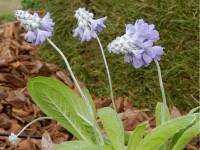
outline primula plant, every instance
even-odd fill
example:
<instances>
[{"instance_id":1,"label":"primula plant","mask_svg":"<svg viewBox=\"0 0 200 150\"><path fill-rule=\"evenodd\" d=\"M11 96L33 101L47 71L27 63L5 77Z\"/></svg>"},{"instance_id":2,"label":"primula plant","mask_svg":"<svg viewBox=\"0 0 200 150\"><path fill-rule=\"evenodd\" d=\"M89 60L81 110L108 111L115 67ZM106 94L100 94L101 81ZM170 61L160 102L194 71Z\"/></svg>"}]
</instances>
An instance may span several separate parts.
<instances>
[{"instance_id":1,"label":"primula plant","mask_svg":"<svg viewBox=\"0 0 200 150\"><path fill-rule=\"evenodd\" d=\"M157 68L162 97L163 101L157 104L155 113L156 119L156 127L150 132L145 131L149 122L145 122L137 126L132 133L125 133L122 122L116 113L112 89L112 84L107 63L105 57L102 45L97 35L105 27L104 22L107 18L93 19L94 14L87 11L83 8L79 8L75 13L75 17L78 21L78 27L73 30L73 36L79 36L80 41L88 41L94 38L98 41L107 72L113 105L114 109L106 107L96 111L92 98L89 92L86 88L81 88L75 77L67 59L62 52L49 38L52 34L54 24L49 13L41 19L35 12L33 15L25 11L17 10L15 13L16 18L27 31L24 39L35 45L48 41L62 57L71 76L80 94L80 96L60 81L45 77L36 77L29 80L27 87L29 93L34 101L48 117L37 118L28 124L17 134L12 133L9 137L10 142L14 145L18 145L18 136L29 126L36 121L46 119L52 119L57 121L77 138L75 141L66 141L55 146L55 150L181 150L186 146L189 141L200 133L199 127L200 121L200 113L194 113L200 108L194 108L189 114L170 120L168 108L166 102L160 67L158 62L161 56L164 52L162 46L154 46L155 42L159 40L159 33L153 24L148 24L142 19L138 19L134 25L130 24L126 24L126 32L123 36L115 38L108 46L108 50L111 52L125 55L124 60L132 64L134 68L139 68L143 66L147 67L151 62L155 62ZM101 132L102 130L97 122L97 116L99 117L107 134L106 135Z\"/></svg>"},{"instance_id":2,"label":"primula plant","mask_svg":"<svg viewBox=\"0 0 200 150\"><path fill-rule=\"evenodd\" d=\"M114 102L114 98L112 88L112 83L108 66L104 52L102 45L99 38L98 39L97 32L100 32L106 27L103 22L108 18L106 17L105 17L95 20L93 19L94 15L94 14L89 12L84 9L86 8L78 8L80 9L76 10L75 17L78 21L77 25L79 26L77 28L73 30L74 34L72 35L75 37L79 35L80 42L81 41L88 41L92 39L92 38L96 38L100 47L100 48L104 62L106 68L109 84L110 89L110 93L114 109L116 110Z\"/></svg>"},{"instance_id":3,"label":"primula plant","mask_svg":"<svg viewBox=\"0 0 200 150\"><path fill-rule=\"evenodd\" d=\"M162 81L162 79L160 67L158 61L163 53L163 48L160 46L153 46L154 42L158 41L159 39L159 32L154 29L156 25L151 24L151 25L146 24L143 19L138 19L134 25L130 24L126 24L126 32L123 36L119 37L118 37L114 40L108 45L108 50L111 52L119 54L123 54L125 55L124 60L126 62L132 63L133 67L135 68L139 68L143 66L147 67L153 60L155 62L157 67L160 85L163 100L162 121L163 122L165 122L165 114L164 116L166 109L166 101L164 89Z\"/></svg>"}]
</instances>

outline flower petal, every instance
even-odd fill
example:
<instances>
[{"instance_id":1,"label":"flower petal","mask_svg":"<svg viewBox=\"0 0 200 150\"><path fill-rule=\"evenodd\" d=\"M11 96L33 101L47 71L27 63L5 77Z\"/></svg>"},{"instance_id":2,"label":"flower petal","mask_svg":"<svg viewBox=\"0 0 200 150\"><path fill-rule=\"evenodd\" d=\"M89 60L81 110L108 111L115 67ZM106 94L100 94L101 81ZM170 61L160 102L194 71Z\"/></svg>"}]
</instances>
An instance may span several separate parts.
<instances>
[{"instance_id":1,"label":"flower petal","mask_svg":"<svg viewBox=\"0 0 200 150\"><path fill-rule=\"evenodd\" d=\"M151 56L152 59L156 60L160 59L160 57L163 53L164 55L163 47L159 46L154 46L152 47L147 49L146 52L149 56Z\"/></svg>"},{"instance_id":2,"label":"flower petal","mask_svg":"<svg viewBox=\"0 0 200 150\"><path fill-rule=\"evenodd\" d=\"M141 59L142 57L142 53L145 51L143 50L133 50L133 52L134 56L138 59Z\"/></svg>"},{"instance_id":3,"label":"flower petal","mask_svg":"<svg viewBox=\"0 0 200 150\"><path fill-rule=\"evenodd\" d=\"M133 56L129 54L126 54L124 57L124 61L127 62L131 63L132 61L133 63Z\"/></svg>"},{"instance_id":4,"label":"flower petal","mask_svg":"<svg viewBox=\"0 0 200 150\"><path fill-rule=\"evenodd\" d=\"M25 36L24 37L26 41L31 42L35 41L37 37L35 32L29 31L25 34Z\"/></svg>"},{"instance_id":5,"label":"flower petal","mask_svg":"<svg viewBox=\"0 0 200 150\"><path fill-rule=\"evenodd\" d=\"M38 13L34 12L33 16L38 17L39 19L39 17Z\"/></svg>"},{"instance_id":6,"label":"flower petal","mask_svg":"<svg viewBox=\"0 0 200 150\"><path fill-rule=\"evenodd\" d=\"M37 33L38 31L36 40L32 42L33 45L37 45L43 43L45 40L46 42L46 39L52 35L51 32L44 31L42 30L38 30Z\"/></svg>"},{"instance_id":7,"label":"flower petal","mask_svg":"<svg viewBox=\"0 0 200 150\"><path fill-rule=\"evenodd\" d=\"M81 36L79 37L82 37L84 32L84 29L82 28L77 27L77 28L73 30L73 34L74 32L73 36L75 37L79 35Z\"/></svg>"},{"instance_id":8,"label":"flower petal","mask_svg":"<svg viewBox=\"0 0 200 150\"><path fill-rule=\"evenodd\" d=\"M133 63L132 63L135 69L136 68L140 68L144 63L142 59L133 58Z\"/></svg>"},{"instance_id":9,"label":"flower petal","mask_svg":"<svg viewBox=\"0 0 200 150\"><path fill-rule=\"evenodd\" d=\"M107 19L107 16L104 17L96 20L93 19L89 22L91 22L91 26L92 30L97 30L95 31L101 32L103 28L105 28L106 27L103 22Z\"/></svg>"},{"instance_id":10,"label":"flower petal","mask_svg":"<svg viewBox=\"0 0 200 150\"><path fill-rule=\"evenodd\" d=\"M152 60L152 59L148 54L144 53L142 57L145 63L149 64Z\"/></svg>"},{"instance_id":11,"label":"flower petal","mask_svg":"<svg viewBox=\"0 0 200 150\"><path fill-rule=\"evenodd\" d=\"M53 27L55 24L51 18L50 19L50 15L48 12L44 17L43 19L42 17L41 24L42 24L41 29L44 30L52 32L54 29Z\"/></svg>"}]
</instances>

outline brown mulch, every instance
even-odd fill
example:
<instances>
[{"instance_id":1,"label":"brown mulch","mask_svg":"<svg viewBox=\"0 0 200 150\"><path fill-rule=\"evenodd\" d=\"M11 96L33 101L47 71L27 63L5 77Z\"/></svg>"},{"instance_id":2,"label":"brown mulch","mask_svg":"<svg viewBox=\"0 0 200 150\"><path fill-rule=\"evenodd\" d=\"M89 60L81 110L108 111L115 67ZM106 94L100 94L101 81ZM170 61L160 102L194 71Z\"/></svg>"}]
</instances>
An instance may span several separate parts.
<instances>
[{"instance_id":1,"label":"brown mulch","mask_svg":"<svg viewBox=\"0 0 200 150\"><path fill-rule=\"evenodd\" d=\"M24 29L16 22L11 22L9 23L4 23L0 24L0 133L5 134L15 133L16 134L28 123L34 119L45 115L34 103L28 93L26 87L27 81L31 78L37 76L45 76L60 80L77 92L77 90L66 70L58 68L58 66L41 61L38 55L37 48L23 40ZM25 130L24 135L35 136L35 138L31 137L25 138L19 138L19 143L16 149L19 150L37 150L42 149L46 150L51 148L55 144L65 141L74 140L74 137L65 129L60 126L57 122L50 120L46 120L35 123ZM155 118L146 114L147 109L141 110L134 107L130 100L121 98L116 98L116 107L119 115L123 122L126 131L132 131L140 122L148 121L149 123L148 131L155 127ZM111 100L110 98L97 97L93 95L94 102L97 108L108 107L112 107ZM0 136L0 150L10 150L15 149L8 140L8 136ZM198 138L195 138L188 146L187 150L197 150ZM177 109L173 108L171 112L173 117L176 117L181 115ZM82 86L85 85L79 81ZM40 138L41 136L42 140L36 138Z\"/></svg>"}]
</instances>

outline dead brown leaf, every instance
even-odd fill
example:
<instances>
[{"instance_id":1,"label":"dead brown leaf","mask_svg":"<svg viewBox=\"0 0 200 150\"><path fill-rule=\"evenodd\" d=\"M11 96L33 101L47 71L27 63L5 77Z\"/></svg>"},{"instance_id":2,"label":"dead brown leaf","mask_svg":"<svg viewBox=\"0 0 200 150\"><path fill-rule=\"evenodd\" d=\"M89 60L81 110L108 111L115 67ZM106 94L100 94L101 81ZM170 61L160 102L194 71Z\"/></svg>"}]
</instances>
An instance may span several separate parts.
<instances>
[{"instance_id":1,"label":"dead brown leaf","mask_svg":"<svg viewBox=\"0 0 200 150\"><path fill-rule=\"evenodd\" d=\"M172 107L170 110L170 119L173 119L181 116L181 114L179 110L175 107Z\"/></svg>"},{"instance_id":2,"label":"dead brown leaf","mask_svg":"<svg viewBox=\"0 0 200 150\"><path fill-rule=\"evenodd\" d=\"M25 117L29 115L31 113L27 112L23 111L25 110L13 108L12 111L13 113L20 117Z\"/></svg>"},{"instance_id":3,"label":"dead brown leaf","mask_svg":"<svg viewBox=\"0 0 200 150\"><path fill-rule=\"evenodd\" d=\"M13 119L11 119L10 121L9 119L10 127L8 131L10 133L18 133L22 128L22 127L18 122L17 120Z\"/></svg>"},{"instance_id":4,"label":"dead brown leaf","mask_svg":"<svg viewBox=\"0 0 200 150\"><path fill-rule=\"evenodd\" d=\"M42 145L41 143L42 147L42 150L53 150L55 145L52 141L50 136L48 132L45 132L42 136L42 143L41 141Z\"/></svg>"},{"instance_id":5,"label":"dead brown leaf","mask_svg":"<svg viewBox=\"0 0 200 150\"><path fill-rule=\"evenodd\" d=\"M7 114L3 113L0 113L0 121L1 119L0 124L0 128L6 129L10 128L11 125L9 121L10 119L10 118Z\"/></svg>"},{"instance_id":6,"label":"dead brown leaf","mask_svg":"<svg viewBox=\"0 0 200 150\"><path fill-rule=\"evenodd\" d=\"M33 147L34 149L34 145L31 140L29 136L27 139L23 140L20 142L19 143L17 149L22 150L28 150L29 149L34 150Z\"/></svg>"},{"instance_id":7,"label":"dead brown leaf","mask_svg":"<svg viewBox=\"0 0 200 150\"><path fill-rule=\"evenodd\" d=\"M9 48L9 45L0 44L0 66L7 65L8 65L8 63L14 60L14 56Z\"/></svg>"},{"instance_id":8,"label":"dead brown leaf","mask_svg":"<svg viewBox=\"0 0 200 150\"><path fill-rule=\"evenodd\" d=\"M116 108L118 113L123 111L124 105L124 100L122 98L118 98L115 102L116 104Z\"/></svg>"},{"instance_id":9,"label":"dead brown leaf","mask_svg":"<svg viewBox=\"0 0 200 150\"><path fill-rule=\"evenodd\" d=\"M0 102L0 113L1 113L3 109L3 106Z\"/></svg>"},{"instance_id":10,"label":"dead brown leaf","mask_svg":"<svg viewBox=\"0 0 200 150\"><path fill-rule=\"evenodd\" d=\"M73 87L73 83L69 77L69 76L66 72L65 70L60 70L62 71L57 71L56 74L59 78L60 79L67 85L72 88Z\"/></svg>"},{"instance_id":11,"label":"dead brown leaf","mask_svg":"<svg viewBox=\"0 0 200 150\"><path fill-rule=\"evenodd\" d=\"M6 74L5 76L4 76L8 83L10 83L10 84L20 88L24 88L26 85L25 81L22 79L13 75Z\"/></svg>"},{"instance_id":12,"label":"dead brown leaf","mask_svg":"<svg viewBox=\"0 0 200 150\"><path fill-rule=\"evenodd\" d=\"M51 75L51 71L50 70L44 62L42 66L39 70L38 75L43 76L47 76Z\"/></svg>"}]
</instances>

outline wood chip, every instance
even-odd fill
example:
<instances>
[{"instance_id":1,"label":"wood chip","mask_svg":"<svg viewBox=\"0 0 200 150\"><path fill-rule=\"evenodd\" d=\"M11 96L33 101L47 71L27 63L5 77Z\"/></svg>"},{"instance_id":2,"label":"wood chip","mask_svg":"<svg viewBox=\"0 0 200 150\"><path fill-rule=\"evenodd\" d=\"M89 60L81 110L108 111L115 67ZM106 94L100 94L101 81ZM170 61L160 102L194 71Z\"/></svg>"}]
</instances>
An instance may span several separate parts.
<instances>
[{"instance_id":1,"label":"wood chip","mask_svg":"<svg viewBox=\"0 0 200 150\"><path fill-rule=\"evenodd\" d=\"M73 87L73 83L69 77L69 75L65 72L67 71L62 70L61 71L57 71L56 74L59 78L60 80L61 78L61 82L62 81L68 86L72 88Z\"/></svg>"},{"instance_id":2,"label":"wood chip","mask_svg":"<svg viewBox=\"0 0 200 150\"><path fill-rule=\"evenodd\" d=\"M24 80L12 75L8 75L8 74L4 76L7 81L8 82L12 85L13 85L20 88L24 88L26 85L26 84Z\"/></svg>"}]
</instances>

